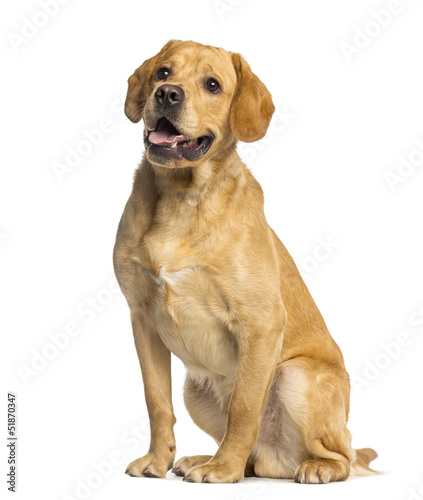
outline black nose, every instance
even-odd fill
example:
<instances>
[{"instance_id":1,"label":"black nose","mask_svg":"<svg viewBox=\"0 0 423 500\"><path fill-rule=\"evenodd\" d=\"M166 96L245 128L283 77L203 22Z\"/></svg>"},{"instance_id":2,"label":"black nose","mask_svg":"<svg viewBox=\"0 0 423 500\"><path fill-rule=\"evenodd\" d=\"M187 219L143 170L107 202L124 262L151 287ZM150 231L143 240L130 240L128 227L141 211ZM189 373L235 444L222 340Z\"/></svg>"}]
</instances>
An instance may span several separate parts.
<instances>
[{"instance_id":1,"label":"black nose","mask_svg":"<svg viewBox=\"0 0 423 500\"><path fill-rule=\"evenodd\" d=\"M156 90L155 97L160 106L164 108L173 106L180 103L184 101L185 95L183 89L177 86L166 84L162 85Z\"/></svg>"}]
</instances>

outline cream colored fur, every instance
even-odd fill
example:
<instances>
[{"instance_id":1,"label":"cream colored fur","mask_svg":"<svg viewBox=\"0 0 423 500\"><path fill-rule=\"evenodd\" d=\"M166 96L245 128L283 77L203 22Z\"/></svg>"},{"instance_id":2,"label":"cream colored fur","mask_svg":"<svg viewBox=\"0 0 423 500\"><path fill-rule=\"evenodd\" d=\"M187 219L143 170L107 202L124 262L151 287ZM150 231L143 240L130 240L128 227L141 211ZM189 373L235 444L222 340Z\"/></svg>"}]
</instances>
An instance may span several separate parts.
<instances>
[{"instance_id":1,"label":"cream colored fur","mask_svg":"<svg viewBox=\"0 0 423 500\"><path fill-rule=\"evenodd\" d=\"M165 66L172 69L166 83L183 88L185 100L171 116L173 125L188 138L212 135L213 142L208 152L197 160L162 160L148 148L135 175L133 189L120 222L114 253L115 272L130 309L135 342L140 362L151 425L151 444L147 454L129 465L127 473L134 476L164 476L170 468L189 482L235 482L247 475L276 478L292 478L301 483L322 483L346 479L351 472L370 473L368 462L377 455L371 450L353 451L347 425L350 387L342 356L291 257L264 218L262 188L240 159L236 150L237 140L253 141L265 136L274 108L270 94L242 57L222 49L189 42L171 41L155 56L143 63L129 79L126 113L133 122L144 120L144 138L155 128L159 115L155 94L163 81L157 81L157 70ZM172 408L170 358L171 351L184 362L187 372L184 394L186 406L195 423L217 441L218 449L214 456L181 457L174 465L176 449L173 427L175 420ZM212 95L203 84L210 76L220 82L221 92ZM292 210L283 217L296 217Z\"/></svg>"}]
</instances>

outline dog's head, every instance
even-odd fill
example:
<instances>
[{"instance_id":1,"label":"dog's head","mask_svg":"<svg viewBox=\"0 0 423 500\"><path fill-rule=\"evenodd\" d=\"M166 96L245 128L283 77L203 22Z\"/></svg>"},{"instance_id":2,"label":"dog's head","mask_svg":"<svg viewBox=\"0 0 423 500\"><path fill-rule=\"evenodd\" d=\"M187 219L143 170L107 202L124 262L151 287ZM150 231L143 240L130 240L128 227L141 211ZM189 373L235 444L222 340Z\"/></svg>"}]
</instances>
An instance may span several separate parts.
<instances>
[{"instance_id":1,"label":"dog's head","mask_svg":"<svg viewBox=\"0 0 423 500\"><path fill-rule=\"evenodd\" d=\"M144 140L147 150L147 158L156 165L171 167L194 166L207 157L219 156L237 139L246 142L252 142L260 139L265 135L275 108L270 93L241 56L218 48L195 43L172 40L165 45L157 55L147 60L129 77L125 111L128 118L134 122L144 120Z\"/></svg>"}]
</instances>

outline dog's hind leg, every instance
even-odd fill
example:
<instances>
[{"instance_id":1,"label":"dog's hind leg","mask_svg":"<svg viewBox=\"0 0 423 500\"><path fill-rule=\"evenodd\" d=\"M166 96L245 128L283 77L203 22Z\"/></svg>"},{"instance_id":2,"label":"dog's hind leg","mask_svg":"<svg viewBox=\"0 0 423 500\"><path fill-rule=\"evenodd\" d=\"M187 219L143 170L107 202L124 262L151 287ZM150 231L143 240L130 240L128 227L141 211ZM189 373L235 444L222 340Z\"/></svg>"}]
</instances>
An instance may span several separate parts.
<instances>
[{"instance_id":1,"label":"dog's hind leg","mask_svg":"<svg viewBox=\"0 0 423 500\"><path fill-rule=\"evenodd\" d=\"M355 455L351 445L351 435L346 425L348 416L349 402L349 382L348 375L344 368L337 363L330 364L322 360L317 360L307 357L297 357L283 363L280 368L277 381L278 390L288 413L293 420L300 433L310 459L298 464L294 476L295 482L306 483L327 483L331 481L341 481L347 479L350 473L350 467L354 461Z\"/></svg>"},{"instance_id":2,"label":"dog's hind leg","mask_svg":"<svg viewBox=\"0 0 423 500\"><path fill-rule=\"evenodd\" d=\"M188 374L185 381L184 388L184 401L187 409L191 417L197 426L212 437L219 444L223 437L226 429L226 414L221 408L218 400L210 389L199 383ZM177 475L184 476L186 471L192 467L204 464L212 458L212 455L199 455L195 456L183 457L177 461L171 471Z\"/></svg>"},{"instance_id":3,"label":"dog's hind leg","mask_svg":"<svg viewBox=\"0 0 423 500\"><path fill-rule=\"evenodd\" d=\"M223 408L211 389L205 385L198 382L188 375L185 381L184 388L184 399L186 407L191 417L197 426L212 437L219 445L226 431L227 407ZM212 455L198 455L194 456L183 457L176 462L172 470L177 475L184 476L186 471L192 467L204 464L212 458ZM245 470L245 476L250 476L254 475L253 467L251 463L247 462Z\"/></svg>"}]
</instances>

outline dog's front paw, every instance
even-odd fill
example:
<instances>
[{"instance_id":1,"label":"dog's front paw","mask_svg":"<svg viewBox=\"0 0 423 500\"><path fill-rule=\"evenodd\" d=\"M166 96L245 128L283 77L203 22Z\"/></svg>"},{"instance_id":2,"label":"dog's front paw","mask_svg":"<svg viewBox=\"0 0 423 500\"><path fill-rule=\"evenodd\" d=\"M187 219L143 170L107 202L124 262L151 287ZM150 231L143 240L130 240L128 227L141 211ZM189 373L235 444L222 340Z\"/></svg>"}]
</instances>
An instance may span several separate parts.
<instances>
[{"instance_id":1,"label":"dog's front paw","mask_svg":"<svg viewBox=\"0 0 423 500\"><path fill-rule=\"evenodd\" d=\"M159 477L164 478L168 470L172 467L173 463L173 458L169 463L169 459L166 457L159 457L151 453L147 453L146 455L136 460L129 464L126 470L126 474L135 477Z\"/></svg>"},{"instance_id":2,"label":"dog's front paw","mask_svg":"<svg viewBox=\"0 0 423 500\"><path fill-rule=\"evenodd\" d=\"M183 479L183 481L201 483L201 482L208 483L235 483L241 480L244 476L244 467L236 467L228 463L215 462L211 461L203 465L193 467L187 470Z\"/></svg>"},{"instance_id":3,"label":"dog's front paw","mask_svg":"<svg viewBox=\"0 0 423 500\"><path fill-rule=\"evenodd\" d=\"M195 466L202 465L212 459L213 457L209 455L198 455L192 456L183 457L176 462L172 470L173 474L180 476L184 476L189 469Z\"/></svg>"}]
</instances>

